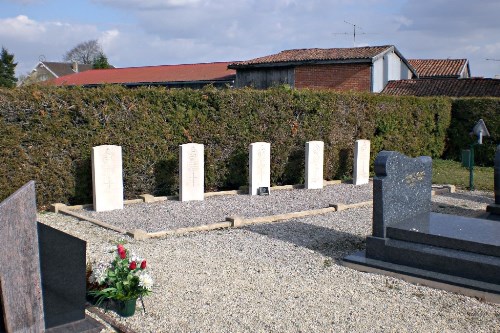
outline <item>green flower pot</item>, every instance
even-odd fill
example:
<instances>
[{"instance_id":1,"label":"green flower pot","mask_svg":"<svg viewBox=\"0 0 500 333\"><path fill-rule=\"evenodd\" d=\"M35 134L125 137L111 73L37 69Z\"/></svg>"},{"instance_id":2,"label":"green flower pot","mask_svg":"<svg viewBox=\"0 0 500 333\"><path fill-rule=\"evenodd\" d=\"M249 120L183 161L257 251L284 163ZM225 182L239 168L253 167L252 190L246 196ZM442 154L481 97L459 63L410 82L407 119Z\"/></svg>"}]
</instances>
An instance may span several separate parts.
<instances>
[{"instance_id":1,"label":"green flower pot","mask_svg":"<svg viewBox=\"0 0 500 333\"><path fill-rule=\"evenodd\" d=\"M129 317L134 315L136 307L136 303L137 299L135 298L133 299L125 300L121 300L115 301L115 310L117 314L123 317Z\"/></svg>"}]
</instances>

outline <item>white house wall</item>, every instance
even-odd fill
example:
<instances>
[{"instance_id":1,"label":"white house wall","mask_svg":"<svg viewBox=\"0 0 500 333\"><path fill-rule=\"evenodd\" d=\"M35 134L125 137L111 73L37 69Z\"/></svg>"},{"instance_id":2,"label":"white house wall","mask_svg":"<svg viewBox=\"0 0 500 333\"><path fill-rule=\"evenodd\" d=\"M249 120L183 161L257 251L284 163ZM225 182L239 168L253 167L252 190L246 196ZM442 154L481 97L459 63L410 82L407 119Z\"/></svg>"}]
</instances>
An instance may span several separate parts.
<instances>
[{"instance_id":1,"label":"white house wall","mask_svg":"<svg viewBox=\"0 0 500 333\"><path fill-rule=\"evenodd\" d=\"M378 92L382 91L385 86L384 79L384 60L383 58L379 58L373 63L372 72L372 92Z\"/></svg>"},{"instance_id":2,"label":"white house wall","mask_svg":"<svg viewBox=\"0 0 500 333\"><path fill-rule=\"evenodd\" d=\"M386 54L382 57L378 59L373 63L372 72L372 91L377 93L382 91L390 80L396 80L407 79L411 78L411 72L408 67L395 52L391 52Z\"/></svg>"}]
</instances>

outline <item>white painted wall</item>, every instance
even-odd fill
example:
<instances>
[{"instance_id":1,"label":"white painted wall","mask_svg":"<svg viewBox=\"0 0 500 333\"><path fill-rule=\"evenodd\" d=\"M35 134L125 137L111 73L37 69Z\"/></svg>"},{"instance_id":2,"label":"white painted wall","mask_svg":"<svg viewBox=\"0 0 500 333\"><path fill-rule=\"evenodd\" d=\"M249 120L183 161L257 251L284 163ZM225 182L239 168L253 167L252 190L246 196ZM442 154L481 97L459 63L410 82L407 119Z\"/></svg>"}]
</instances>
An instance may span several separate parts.
<instances>
[{"instance_id":1,"label":"white painted wall","mask_svg":"<svg viewBox=\"0 0 500 333\"><path fill-rule=\"evenodd\" d=\"M384 81L384 62L383 58L379 58L373 63L372 72L372 92L378 92L382 91L385 86Z\"/></svg>"},{"instance_id":2,"label":"white painted wall","mask_svg":"<svg viewBox=\"0 0 500 333\"><path fill-rule=\"evenodd\" d=\"M387 71L388 69L388 80L400 80L401 78L401 62L402 62L398 55L395 53L390 53L385 56L388 60L388 66Z\"/></svg>"},{"instance_id":3,"label":"white painted wall","mask_svg":"<svg viewBox=\"0 0 500 333\"><path fill-rule=\"evenodd\" d=\"M373 64L372 71L372 91L377 93L382 91L387 84L389 80L396 80L407 79L411 78L411 72L408 67L395 52L391 52L386 54L381 58L377 59Z\"/></svg>"}]
</instances>

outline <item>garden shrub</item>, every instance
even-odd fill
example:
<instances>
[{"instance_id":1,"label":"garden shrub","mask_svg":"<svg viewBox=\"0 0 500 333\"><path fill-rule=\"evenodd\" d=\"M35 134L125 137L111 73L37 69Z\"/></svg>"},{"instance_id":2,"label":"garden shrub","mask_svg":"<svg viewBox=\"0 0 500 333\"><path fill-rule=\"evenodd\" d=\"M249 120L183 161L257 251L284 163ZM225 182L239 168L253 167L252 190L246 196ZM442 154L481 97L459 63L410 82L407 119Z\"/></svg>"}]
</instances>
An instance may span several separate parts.
<instances>
[{"instance_id":1,"label":"garden shrub","mask_svg":"<svg viewBox=\"0 0 500 333\"><path fill-rule=\"evenodd\" d=\"M464 149L469 149L471 144L477 141L477 136L469 134L479 119L483 119L490 134L490 137L483 137L483 145L475 145L474 149L475 155L475 164L485 166L492 166L494 162L494 158L496 146L500 143L500 98L459 98L452 101L452 120L447 135L447 148L444 155L447 159L461 160L461 151Z\"/></svg>"},{"instance_id":2,"label":"garden shrub","mask_svg":"<svg viewBox=\"0 0 500 333\"><path fill-rule=\"evenodd\" d=\"M372 140L372 162L379 150L396 150L411 156L426 155L439 158L444 151L446 134L450 121L451 100L446 98L393 97L366 93L346 93L275 88L270 90L232 89L220 90L210 87L200 90L145 87L130 89L118 86L106 86L97 88L29 86L12 90L0 90L0 200L5 198L30 179L36 180L38 207L44 207L51 203L79 204L92 202L92 182L90 162L91 147L104 144L122 145L123 154L124 188L126 198L134 198L141 194L172 195L178 192L178 154L180 144L192 142L205 144L205 191L237 188L248 183L248 145L253 142L263 141L271 143L271 182L275 185L304 182L304 146L306 141L320 140L325 142L325 179L351 178L355 139Z\"/></svg>"}]
</instances>

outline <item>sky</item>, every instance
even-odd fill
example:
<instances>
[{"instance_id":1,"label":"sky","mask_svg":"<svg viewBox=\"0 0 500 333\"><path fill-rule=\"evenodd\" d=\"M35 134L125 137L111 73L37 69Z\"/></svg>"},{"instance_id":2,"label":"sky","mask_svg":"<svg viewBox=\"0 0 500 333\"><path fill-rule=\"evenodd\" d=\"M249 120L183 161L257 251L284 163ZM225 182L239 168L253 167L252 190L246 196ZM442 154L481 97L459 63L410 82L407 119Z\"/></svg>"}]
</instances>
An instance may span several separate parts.
<instances>
[{"instance_id":1,"label":"sky","mask_svg":"<svg viewBox=\"0 0 500 333\"><path fill-rule=\"evenodd\" d=\"M129 67L248 60L290 49L394 45L406 59L468 59L472 76L493 77L500 74L500 1L495 0L309 0L54 0L0 0L0 44L13 54L17 63L16 75L27 75L40 60L61 61L65 53L81 42L98 39L110 63L116 67ZM355 24L356 40L352 37Z\"/></svg>"}]
</instances>

